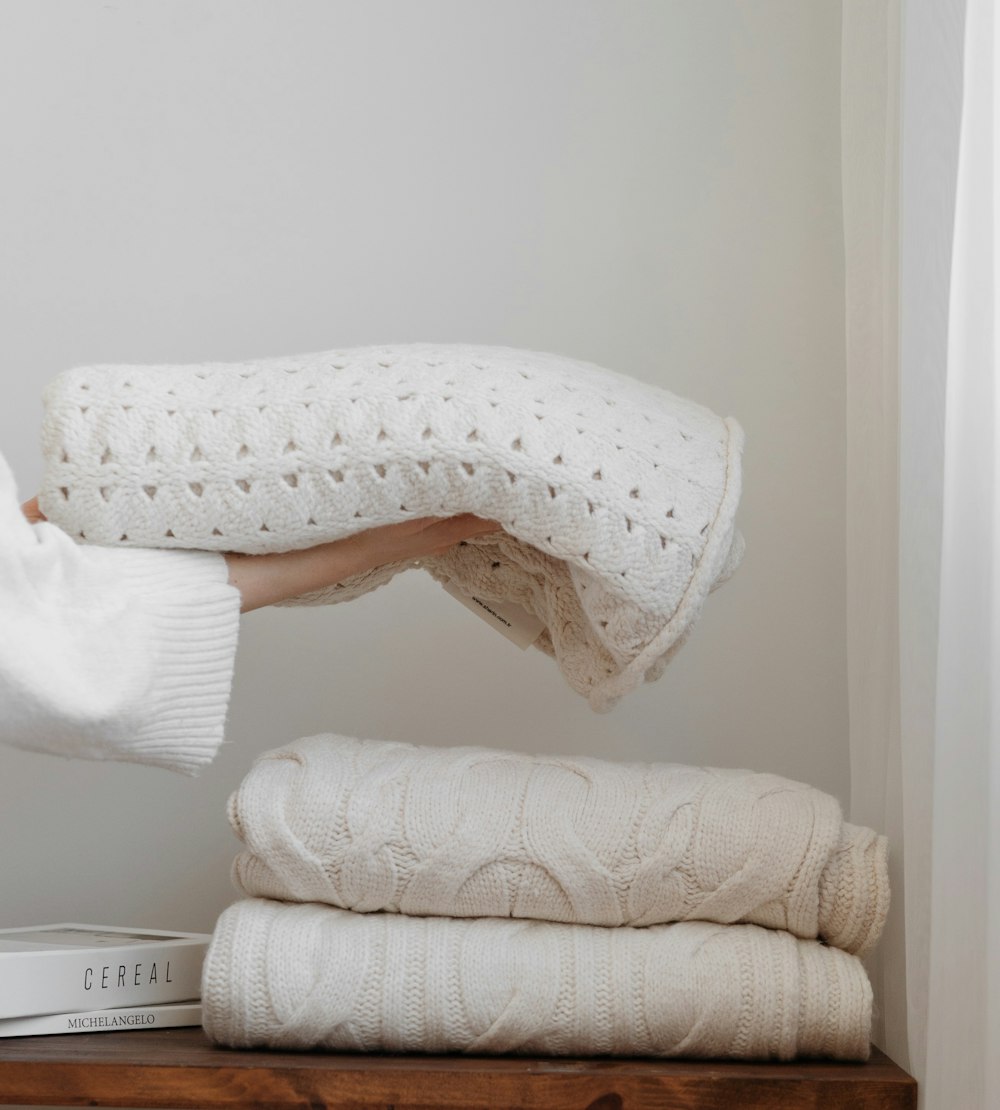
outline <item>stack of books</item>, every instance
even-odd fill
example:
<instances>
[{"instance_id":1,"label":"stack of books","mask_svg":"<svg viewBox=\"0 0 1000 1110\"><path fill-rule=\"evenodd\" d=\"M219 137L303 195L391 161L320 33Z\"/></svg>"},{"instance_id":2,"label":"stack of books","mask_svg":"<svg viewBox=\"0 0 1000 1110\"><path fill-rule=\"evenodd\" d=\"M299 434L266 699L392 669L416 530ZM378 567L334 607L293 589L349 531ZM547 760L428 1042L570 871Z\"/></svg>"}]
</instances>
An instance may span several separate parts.
<instances>
[{"instance_id":1,"label":"stack of books","mask_svg":"<svg viewBox=\"0 0 1000 1110\"><path fill-rule=\"evenodd\" d=\"M201 971L210 935L64 923L0 930L0 1037L156 1028L201 1025Z\"/></svg>"}]
</instances>

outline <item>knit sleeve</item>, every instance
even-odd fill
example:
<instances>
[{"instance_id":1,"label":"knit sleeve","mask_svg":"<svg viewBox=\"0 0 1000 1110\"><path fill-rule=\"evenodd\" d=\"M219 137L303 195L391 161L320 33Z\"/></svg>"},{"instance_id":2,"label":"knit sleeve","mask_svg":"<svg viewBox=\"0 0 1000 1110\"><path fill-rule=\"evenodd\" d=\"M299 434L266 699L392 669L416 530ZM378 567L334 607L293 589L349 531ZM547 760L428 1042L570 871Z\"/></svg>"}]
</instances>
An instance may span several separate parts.
<instances>
[{"instance_id":1,"label":"knit sleeve","mask_svg":"<svg viewBox=\"0 0 1000 1110\"><path fill-rule=\"evenodd\" d=\"M139 762L192 774L214 757L222 741L234 665L240 609L240 592L230 584L224 557L210 552L140 550L79 545L52 523L29 524L20 511L13 476L0 454L0 739L11 745L66 756Z\"/></svg>"}]
</instances>

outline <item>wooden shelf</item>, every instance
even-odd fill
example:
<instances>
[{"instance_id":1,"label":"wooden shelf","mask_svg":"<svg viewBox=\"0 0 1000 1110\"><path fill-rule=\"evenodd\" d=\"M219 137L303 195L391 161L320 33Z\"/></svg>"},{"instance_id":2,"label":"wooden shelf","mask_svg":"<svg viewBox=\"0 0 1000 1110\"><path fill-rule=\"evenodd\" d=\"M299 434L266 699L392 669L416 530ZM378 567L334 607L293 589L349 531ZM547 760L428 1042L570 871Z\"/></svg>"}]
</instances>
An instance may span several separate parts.
<instances>
[{"instance_id":1,"label":"wooden shelf","mask_svg":"<svg viewBox=\"0 0 1000 1110\"><path fill-rule=\"evenodd\" d=\"M370 1055L232 1051L211 1046L200 1028L19 1038L0 1041L0 1104L175 1108L179 1110L321 1108L462 1108L520 1107L529 1110L671 1110L820 1110L849 1107L853 1110L916 1110L916 1082L876 1049L866 1065L811 1061L782 1064L611 1059Z\"/></svg>"}]
</instances>

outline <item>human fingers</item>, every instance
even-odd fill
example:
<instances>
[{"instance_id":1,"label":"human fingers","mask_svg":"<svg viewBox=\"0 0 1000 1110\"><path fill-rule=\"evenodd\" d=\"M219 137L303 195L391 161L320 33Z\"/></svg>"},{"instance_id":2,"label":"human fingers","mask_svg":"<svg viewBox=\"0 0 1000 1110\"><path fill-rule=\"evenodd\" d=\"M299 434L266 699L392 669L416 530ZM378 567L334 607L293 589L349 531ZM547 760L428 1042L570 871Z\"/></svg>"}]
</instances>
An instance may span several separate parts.
<instances>
[{"instance_id":1,"label":"human fingers","mask_svg":"<svg viewBox=\"0 0 1000 1110\"><path fill-rule=\"evenodd\" d=\"M467 514L450 518L421 518L365 531L346 538L304 549L260 555L226 553L230 583L241 591L241 610L245 612L323 588L384 564L402 562L442 553L463 540L499 529L499 524Z\"/></svg>"},{"instance_id":2,"label":"human fingers","mask_svg":"<svg viewBox=\"0 0 1000 1110\"><path fill-rule=\"evenodd\" d=\"M48 520L39 508L37 495L21 505L21 511L30 523L36 523Z\"/></svg>"},{"instance_id":3,"label":"human fingers","mask_svg":"<svg viewBox=\"0 0 1000 1110\"><path fill-rule=\"evenodd\" d=\"M374 530L369 536L377 545L395 549L397 558L416 558L443 553L456 544L474 537L500 531L501 527L498 522L485 519L472 514L461 514L453 517L441 518L429 517L412 520Z\"/></svg>"}]
</instances>

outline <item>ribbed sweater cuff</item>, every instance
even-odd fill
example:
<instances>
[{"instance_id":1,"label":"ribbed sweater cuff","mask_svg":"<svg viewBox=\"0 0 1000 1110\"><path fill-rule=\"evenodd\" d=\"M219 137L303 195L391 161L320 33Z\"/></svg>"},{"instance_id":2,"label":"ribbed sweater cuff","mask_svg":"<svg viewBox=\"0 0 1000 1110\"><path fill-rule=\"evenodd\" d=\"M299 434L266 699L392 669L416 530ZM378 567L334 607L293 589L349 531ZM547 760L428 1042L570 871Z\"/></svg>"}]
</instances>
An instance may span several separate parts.
<instances>
[{"instance_id":1,"label":"ribbed sweater cuff","mask_svg":"<svg viewBox=\"0 0 1000 1110\"><path fill-rule=\"evenodd\" d=\"M159 766L192 775L214 758L222 742L234 668L240 612L240 591L229 583L226 561L217 553L132 550L122 577L147 611L156 648L156 681L150 685L136 731L129 738L120 738L109 757Z\"/></svg>"}]
</instances>

